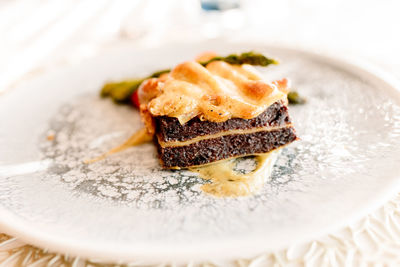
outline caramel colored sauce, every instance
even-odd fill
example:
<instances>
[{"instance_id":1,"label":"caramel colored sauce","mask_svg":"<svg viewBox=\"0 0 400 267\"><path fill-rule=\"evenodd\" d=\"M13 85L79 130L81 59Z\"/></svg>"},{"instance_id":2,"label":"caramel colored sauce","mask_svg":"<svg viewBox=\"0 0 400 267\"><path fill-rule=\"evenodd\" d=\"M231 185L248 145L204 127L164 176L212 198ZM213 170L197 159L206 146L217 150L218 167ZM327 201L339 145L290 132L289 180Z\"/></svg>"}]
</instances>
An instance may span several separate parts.
<instances>
[{"instance_id":1,"label":"caramel colored sauce","mask_svg":"<svg viewBox=\"0 0 400 267\"><path fill-rule=\"evenodd\" d=\"M255 159L257 164L256 168L250 172L245 174L238 173L234 170L235 164L235 160L227 160L199 167L190 168L191 171L199 173L200 177L206 180L210 180L212 182L203 185L201 189L207 193L219 197L236 197L252 195L259 191L270 176L271 172L279 151L276 150L269 153L260 155L256 155Z\"/></svg>"},{"instance_id":2,"label":"caramel colored sauce","mask_svg":"<svg viewBox=\"0 0 400 267\"><path fill-rule=\"evenodd\" d=\"M146 129L147 128L143 128L138 131L134 133L131 137L122 144L112 149L105 153L100 156L93 159L87 160L84 161L85 164L89 164L102 160L111 155L122 151L130 147L138 145L152 141L153 137L153 135L149 134Z\"/></svg>"}]
</instances>

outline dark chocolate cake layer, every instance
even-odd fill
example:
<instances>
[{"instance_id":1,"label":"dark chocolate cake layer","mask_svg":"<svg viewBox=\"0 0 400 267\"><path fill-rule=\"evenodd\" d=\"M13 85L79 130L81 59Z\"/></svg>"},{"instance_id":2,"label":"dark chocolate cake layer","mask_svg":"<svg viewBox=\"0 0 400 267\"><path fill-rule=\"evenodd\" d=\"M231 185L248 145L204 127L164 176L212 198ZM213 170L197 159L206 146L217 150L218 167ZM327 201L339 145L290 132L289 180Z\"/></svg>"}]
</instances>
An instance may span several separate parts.
<instances>
[{"instance_id":1,"label":"dark chocolate cake layer","mask_svg":"<svg viewBox=\"0 0 400 267\"><path fill-rule=\"evenodd\" d=\"M282 101L277 101L266 109L262 114L252 119L245 119L235 118L219 123L207 121L202 121L197 117L189 121L182 126L176 118L174 118L165 116L155 117L156 127L156 132L158 133L160 140L165 142L174 141L185 141L200 136L210 135L225 131L240 129L247 129L272 126L270 127L283 126L291 122L288 114L288 110Z\"/></svg>"},{"instance_id":2,"label":"dark chocolate cake layer","mask_svg":"<svg viewBox=\"0 0 400 267\"><path fill-rule=\"evenodd\" d=\"M212 139L207 139L185 146L166 147L164 148L157 143L160 158L164 168L183 167L187 167L201 165L228 158L261 153L266 153L287 144L293 142L297 138L293 127L287 127L268 131L263 131L247 134L240 134L228 135Z\"/></svg>"}]
</instances>

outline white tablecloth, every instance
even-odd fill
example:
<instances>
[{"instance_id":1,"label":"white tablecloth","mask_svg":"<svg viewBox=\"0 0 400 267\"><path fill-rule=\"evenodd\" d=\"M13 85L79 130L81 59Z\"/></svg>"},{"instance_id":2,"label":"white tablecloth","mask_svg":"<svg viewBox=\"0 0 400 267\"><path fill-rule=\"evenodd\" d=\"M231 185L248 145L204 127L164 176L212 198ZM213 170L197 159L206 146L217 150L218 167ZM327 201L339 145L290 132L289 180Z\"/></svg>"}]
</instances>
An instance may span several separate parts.
<instances>
[{"instance_id":1,"label":"white tablecloth","mask_svg":"<svg viewBox=\"0 0 400 267\"><path fill-rule=\"evenodd\" d=\"M400 78L400 15L400 3L394 0L378 1L323 1L311 0L307 1L283 0L279 1L243 0L241 11L233 10L218 16L201 14L198 0L145 1L131 0L71 0L67 1L33 0L2 1L0 5L0 94L7 91L54 66L75 63L108 49L120 46L158 46L168 42L194 42L208 38L222 38L232 40L260 41L278 45L292 46L324 52L335 53L340 57L345 54L368 60ZM380 209L357 222L336 232L305 244L295 244L285 250L262 254L254 259L237 259L230 262L210 262L204 264L243 266L384 266L400 266L400 194ZM0 233L0 266L58 266L62 264L77 266L98 265L92 261L49 252L26 244L14 238ZM132 266L142 266L138 261Z\"/></svg>"}]
</instances>

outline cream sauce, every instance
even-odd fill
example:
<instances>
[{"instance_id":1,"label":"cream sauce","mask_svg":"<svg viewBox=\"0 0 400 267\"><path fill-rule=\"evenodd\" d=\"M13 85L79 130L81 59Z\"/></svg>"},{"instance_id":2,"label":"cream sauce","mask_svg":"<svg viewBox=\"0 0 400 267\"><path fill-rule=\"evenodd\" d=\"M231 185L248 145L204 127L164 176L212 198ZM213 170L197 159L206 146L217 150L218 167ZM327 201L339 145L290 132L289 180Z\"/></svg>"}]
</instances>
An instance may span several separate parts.
<instances>
[{"instance_id":1,"label":"cream sauce","mask_svg":"<svg viewBox=\"0 0 400 267\"><path fill-rule=\"evenodd\" d=\"M153 137L153 135L148 133L146 129L147 128L143 128L136 132L128 139L122 144L97 157L93 159L87 160L84 161L85 164L89 164L102 160L111 155L122 151L130 147L138 145L152 141Z\"/></svg>"},{"instance_id":2,"label":"cream sauce","mask_svg":"<svg viewBox=\"0 0 400 267\"><path fill-rule=\"evenodd\" d=\"M269 153L258 155L255 158L257 165L255 169L248 173L244 174L239 173L234 170L235 166L235 160L227 160L199 167L190 168L190 170L199 173L200 177L206 180L210 180L212 182L203 185L201 189L205 192L218 197L236 197L252 195L261 189L270 176L275 161L279 152L277 149Z\"/></svg>"}]
</instances>

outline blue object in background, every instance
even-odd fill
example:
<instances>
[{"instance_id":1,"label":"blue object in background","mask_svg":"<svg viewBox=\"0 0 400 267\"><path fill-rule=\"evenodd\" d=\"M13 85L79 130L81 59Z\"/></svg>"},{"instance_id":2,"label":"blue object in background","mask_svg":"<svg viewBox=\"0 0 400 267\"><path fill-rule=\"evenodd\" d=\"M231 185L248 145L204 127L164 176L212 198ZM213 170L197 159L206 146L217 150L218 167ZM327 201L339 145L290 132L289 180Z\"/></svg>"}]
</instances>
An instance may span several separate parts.
<instances>
[{"instance_id":1,"label":"blue object in background","mask_svg":"<svg viewBox=\"0 0 400 267\"><path fill-rule=\"evenodd\" d=\"M238 8L240 7L240 1L238 0L201 0L201 8L206 11L217 10L215 11L220 11Z\"/></svg>"}]
</instances>

